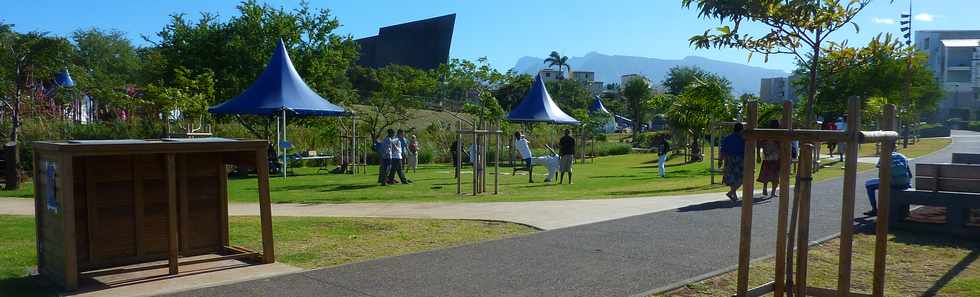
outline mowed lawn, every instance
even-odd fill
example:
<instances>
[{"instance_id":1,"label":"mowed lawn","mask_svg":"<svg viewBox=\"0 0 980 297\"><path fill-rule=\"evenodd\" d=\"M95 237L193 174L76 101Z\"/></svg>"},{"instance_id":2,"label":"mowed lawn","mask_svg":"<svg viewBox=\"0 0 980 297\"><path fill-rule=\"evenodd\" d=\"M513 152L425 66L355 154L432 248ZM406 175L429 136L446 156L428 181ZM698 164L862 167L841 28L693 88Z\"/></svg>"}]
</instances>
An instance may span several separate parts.
<instances>
[{"instance_id":1,"label":"mowed lawn","mask_svg":"<svg viewBox=\"0 0 980 297\"><path fill-rule=\"evenodd\" d=\"M499 195L484 194L479 196L457 195L453 167L443 164L422 164L417 172L406 173L415 184L382 186L376 183L378 169L377 165L368 167L368 174L351 175L320 173L314 168L295 168L294 174L285 179L280 176L273 177L270 181L272 201L276 203L343 203L366 202L458 202L527 201L618 198L693 194L725 191L721 183L721 174L715 176L716 185L711 183L708 161L684 164L681 155L668 160L666 179L658 176L656 154L637 153L633 154L596 158L585 164L575 164L574 169L573 185L557 185L543 182L547 171L543 166L535 166L535 183L529 185L525 171L513 176L511 167L500 166ZM257 184L254 177L229 180L229 199L234 202L257 202ZM939 150L950 143L950 138L926 139L901 151L912 158ZM815 174L815 180L823 180L843 175L842 163L824 160L826 168ZM13 197L32 197L32 188L27 184L17 191L0 191L0 196ZM469 193L472 189L472 168L464 165L462 187L463 193ZM487 174L487 191L493 193L493 167L489 166ZM874 156L874 144L862 145L861 156ZM873 164L859 164L859 170L869 170L874 168Z\"/></svg>"},{"instance_id":2,"label":"mowed lawn","mask_svg":"<svg viewBox=\"0 0 980 297\"><path fill-rule=\"evenodd\" d=\"M498 222L455 220L395 219L367 218L329 218L273 217L273 225L275 238L277 261L308 269L332 266L380 258L456 246L532 233L537 230L522 225ZM35 277L28 277L36 264L34 217L0 215L0 296L56 296L56 290L40 285ZM230 237L233 244L261 250L261 236L258 217L230 217Z\"/></svg>"},{"instance_id":3,"label":"mowed lawn","mask_svg":"<svg viewBox=\"0 0 980 297\"><path fill-rule=\"evenodd\" d=\"M980 266L976 262L980 254L980 242L964 240L956 240L945 237L932 237L919 233L898 232L890 235L887 260L885 296L980 296ZM835 239L816 246L811 249L808 272L808 285L813 287L828 288L836 288L839 240ZM875 241L873 235L857 234L854 243L854 256L852 260L852 291L862 293L870 294L872 283L873 258ZM701 281L689 284L677 290L651 296L697 297L730 296L734 294L737 277L734 271ZM772 258L752 263L750 273L750 288L761 285L773 280L775 262Z\"/></svg>"}]
</instances>

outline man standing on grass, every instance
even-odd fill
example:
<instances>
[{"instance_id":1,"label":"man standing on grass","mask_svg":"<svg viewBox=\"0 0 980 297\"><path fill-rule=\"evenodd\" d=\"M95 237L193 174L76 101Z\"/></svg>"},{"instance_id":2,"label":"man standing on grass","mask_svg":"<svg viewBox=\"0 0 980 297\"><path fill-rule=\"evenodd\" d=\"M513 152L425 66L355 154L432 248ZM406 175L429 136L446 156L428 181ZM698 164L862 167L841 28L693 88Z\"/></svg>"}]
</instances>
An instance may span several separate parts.
<instances>
[{"instance_id":1,"label":"man standing on grass","mask_svg":"<svg viewBox=\"0 0 980 297\"><path fill-rule=\"evenodd\" d=\"M514 133L515 140L514 145L515 149L519 152L525 164L529 177L529 183L533 183L533 156L531 150L529 146L529 142L522 133L518 131Z\"/></svg>"},{"instance_id":2,"label":"man standing on grass","mask_svg":"<svg viewBox=\"0 0 980 297\"><path fill-rule=\"evenodd\" d=\"M658 137L656 143L656 147L658 155L658 169L660 177L665 177L665 164L667 160L670 151L669 140L668 142L669 135L665 134Z\"/></svg>"},{"instance_id":3,"label":"man standing on grass","mask_svg":"<svg viewBox=\"0 0 980 297\"><path fill-rule=\"evenodd\" d=\"M396 136L393 130L389 129L388 131L387 146L389 147L390 157L389 155L390 160L388 168L388 182L393 184L396 172L399 180L403 184L408 184L412 182L406 178L402 166L403 147L400 138ZM400 135L404 135L404 131L399 130Z\"/></svg>"},{"instance_id":4,"label":"man standing on grass","mask_svg":"<svg viewBox=\"0 0 980 297\"><path fill-rule=\"evenodd\" d=\"M387 179L388 173L388 165L390 162L390 157L389 147L387 141L387 137L375 140L374 146L379 158L379 166L378 183L382 185L386 185L388 181Z\"/></svg>"},{"instance_id":5,"label":"man standing on grass","mask_svg":"<svg viewBox=\"0 0 980 297\"><path fill-rule=\"evenodd\" d=\"M560 138L559 145L560 162L559 165L559 184L562 184L566 173L568 174L568 184L572 184L572 166L575 160L575 139L570 136L570 129L564 129L564 136Z\"/></svg>"}]
</instances>

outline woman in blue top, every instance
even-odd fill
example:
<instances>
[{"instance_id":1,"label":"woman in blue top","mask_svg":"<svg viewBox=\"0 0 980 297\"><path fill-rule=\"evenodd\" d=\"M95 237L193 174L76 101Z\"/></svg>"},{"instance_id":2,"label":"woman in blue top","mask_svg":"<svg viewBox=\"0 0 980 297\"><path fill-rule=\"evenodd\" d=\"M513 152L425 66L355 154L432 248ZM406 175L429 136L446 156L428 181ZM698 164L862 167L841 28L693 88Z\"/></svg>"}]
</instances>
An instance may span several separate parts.
<instances>
[{"instance_id":1,"label":"woman in blue top","mask_svg":"<svg viewBox=\"0 0 980 297\"><path fill-rule=\"evenodd\" d=\"M740 123L735 123L732 133L725 137L721 142L720 155L724 168L723 183L730 187L730 191L725 195L733 201L737 201L738 197L736 192L742 184L743 174L743 163L745 144L742 135L743 125Z\"/></svg>"}]
</instances>

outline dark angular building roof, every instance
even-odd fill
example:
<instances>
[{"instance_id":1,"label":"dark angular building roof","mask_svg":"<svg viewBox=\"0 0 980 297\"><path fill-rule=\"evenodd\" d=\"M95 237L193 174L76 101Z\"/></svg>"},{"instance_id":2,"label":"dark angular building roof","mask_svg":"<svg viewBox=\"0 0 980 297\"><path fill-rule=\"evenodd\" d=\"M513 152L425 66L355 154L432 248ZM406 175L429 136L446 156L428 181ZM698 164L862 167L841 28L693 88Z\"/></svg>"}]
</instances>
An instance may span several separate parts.
<instances>
[{"instance_id":1,"label":"dark angular building roof","mask_svg":"<svg viewBox=\"0 0 980 297\"><path fill-rule=\"evenodd\" d=\"M435 69L440 65L448 62L450 48L455 21L455 14L448 15L385 27L380 28L378 35L355 40L360 44L360 57L357 64L365 67L378 68L393 64L404 65L422 69Z\"/></svg>"}]
</instances>

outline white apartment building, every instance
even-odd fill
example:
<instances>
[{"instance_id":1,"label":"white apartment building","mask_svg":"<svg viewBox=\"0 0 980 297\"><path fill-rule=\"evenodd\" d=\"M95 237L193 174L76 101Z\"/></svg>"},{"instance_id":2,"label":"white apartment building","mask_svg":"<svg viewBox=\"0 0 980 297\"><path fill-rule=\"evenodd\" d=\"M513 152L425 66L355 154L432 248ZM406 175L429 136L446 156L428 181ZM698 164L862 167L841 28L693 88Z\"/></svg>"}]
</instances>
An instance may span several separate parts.
<instances>
[{"instance_id":1,"label":"white apartment building","mask_svg":"<svg viewBox=\"0 0 980 297\"><path fill-rule=\"evenodd\" d=\"M798 97L795 91L797 89L792 84L792 78L788 77L778 77L774 78L765 78L761 80L760 92L759 93L760 100L770 103L780 104L784 101L796 101Z\"/></svg>"},{"instance_id":2,"label":"white apartment building","mask_svg":"<svg viewBox=\"0 0 980 297\"><path fill-rule=\"evenodd\" d=\"M539 71L538 75L540 75L543 81L547 83L547 82L556 80L560 79L562 74L561 71L556 70L548 68Z\"/></svg>"},{"instance_id":3,"label":"white apartment building","mask_svg":"<svg viewBox=\"0 0 980 297\"><path fill-rule=\"evenodd\" d=\"M928 54L928 64L945 90L945 98L940 102L938 118L967 117L973 120L978 120L972 115L959 113L950 115L950 109L971 110L970 114L974 114L980 107L980 101L978 95L980 88L980 30L949 30L947 31L916 31L915 38L917 49Z\"/></svg>"}]
</instances>

